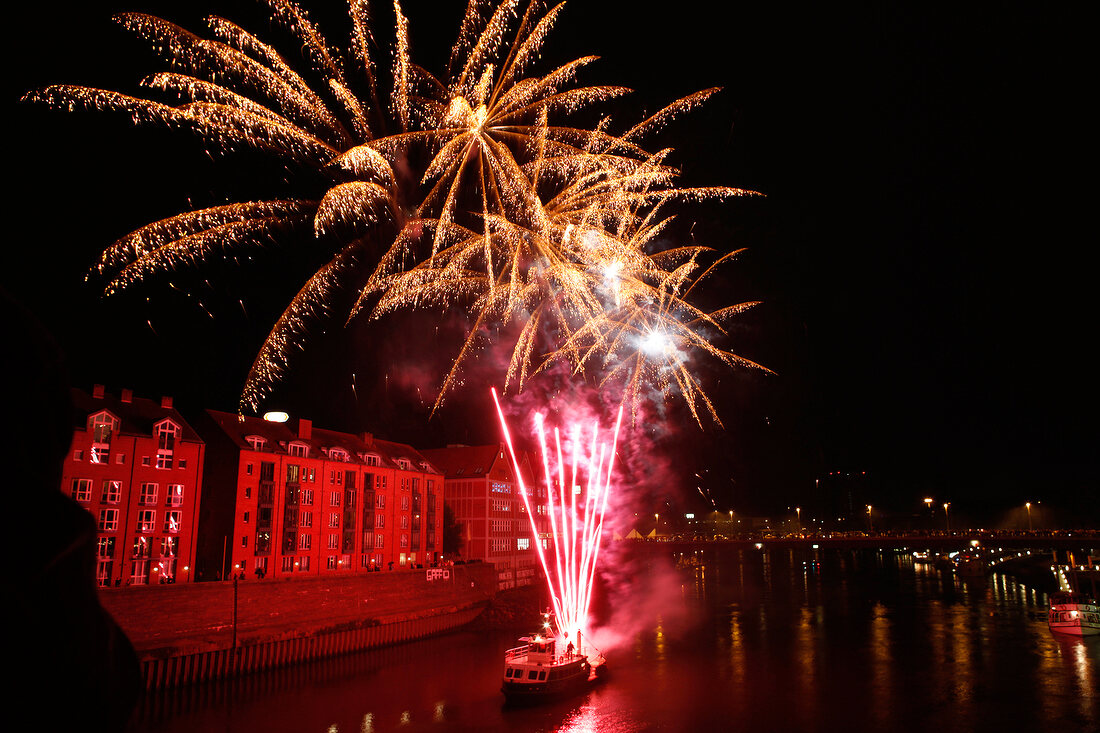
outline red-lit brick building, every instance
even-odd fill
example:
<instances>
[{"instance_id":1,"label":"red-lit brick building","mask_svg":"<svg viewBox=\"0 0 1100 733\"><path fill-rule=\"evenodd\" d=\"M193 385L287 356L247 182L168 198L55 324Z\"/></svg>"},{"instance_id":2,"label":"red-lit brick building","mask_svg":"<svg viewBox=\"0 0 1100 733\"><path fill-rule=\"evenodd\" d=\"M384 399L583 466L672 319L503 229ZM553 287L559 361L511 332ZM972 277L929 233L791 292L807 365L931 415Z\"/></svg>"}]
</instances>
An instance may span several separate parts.
<instances>
[{"instance_id":1,"label":"red-lit brick building","mask_svg":"<svg viewBox=\"0 0 1100 733\"><path fill-rule=\"evenodd\" d=\"M454 514L456 522L462 527L463 546L461 551L464 559L491 562L497 566L499 589L531 584L539 574L539 563L535 541L548 545L548 540L533 538L531 525L510 458L503 444L482 446L452 446L442 449L422 450L423 456L445 473L445 501ZM548 524L544 486L533 479L532 462L527 454L521 454L521 469L539 531L545 537Z\"/></svg>"},{"instance_id":2,"label":"red-lit brick building","mask_svg":"<svg viewBox=\"0 0 1100 733\"><path fill-rule=\"evenodd\" d=\"M128 388L116 396L107 393L102 385L95 385L92 394L73 389L73 440L62 470L62 490L96 517L98 546L96 576L99 586L191 581L195 555L197 523L205 449L202 440L172 404L170 396L157 401L135 397Z\"/></svg>"},{"instance_id":3,"label":"red-lit brick building","mask_svg":"<svg viewBox=\"0 0 1100 733\"><path fill-rule=\"evenodd\" d=\"M208 446L198 568L202 580L244 574L245 578L363 572L429 565L439 561L442 550L443 499L441 473L413 447L378 439L368 433L357 435L315 428L307 418L281 423L207 409L201 429Z\"/></svg>"}]
</instances>

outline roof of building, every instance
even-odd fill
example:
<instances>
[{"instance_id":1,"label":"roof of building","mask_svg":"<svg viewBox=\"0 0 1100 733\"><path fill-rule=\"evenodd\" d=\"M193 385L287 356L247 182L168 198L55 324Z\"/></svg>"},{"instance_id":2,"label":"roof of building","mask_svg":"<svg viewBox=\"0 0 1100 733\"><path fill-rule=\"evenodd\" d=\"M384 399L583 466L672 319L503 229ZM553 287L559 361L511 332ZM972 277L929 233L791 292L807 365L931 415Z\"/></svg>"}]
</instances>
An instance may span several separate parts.
<instances>
[{"instance_id":1,"label":"roof of building","mask_svg":"<svg viewBox=\"0 0 1100 733\"><path fill-rule=\"evenodd\" d=\"M400 468L399 461L407 461L410 469L427 473L442 473L431 460L410 445L379 439L370 433L354 434L313 427L311 421L303 419L279 423L254 417L208 409L206 413L240 450L253 450L247 438L254 436L266 439L268 452L286 454L290 443L304 443L310 447L311 457L318 458L328 456L333 449L342 449L348 453L348 463L365 463L365 456L377 456L382 467Z\"/></svg>"},{"instance_id":2,"label":"roof of building","mask_svg":"<svg viewBox=\"0 0 1100 733\"><path fill-rule=\"evenodd\" d=\"M78 388L72 388L73 426L77 429L87 429L90 416L106 410L119 419L119 434L152 436L155 425L166 418L170 419L181 428L179 439L194 442L202 442L201 437L175 408L171 406L171 398L156 400L132 396L131 390L124 390L118 395L109 393L97 386L92 395Z\"/></svg>"},{"instance_id":3,"label":"roof of building","mask_svg":"<svg viewBox=\"0 0 1100 733\"><path fill-rule=\"evenodd\" d=\"M444 473L447 479L462 479L491 477L513 480L511 459L503 443L476 446L450 446L438 449L426 449L421 452ZM528 482L531 474L528 456L521 453L520 457L522 469Z\"/></svg>"},{"instance_id":4,"label":"roof of building","mask_svg":"<svg viewBox=\"0 0 1100 733\"><path fill-rule=\"evenodd\" d=\"M427 449L423 451L426 457L442 470L447 478L474 478L486 476L494 466L497 461L503 457L504 448L502 444L491 444L479 446L455 446L439 449Z\"/></svg>"}]
</instances>

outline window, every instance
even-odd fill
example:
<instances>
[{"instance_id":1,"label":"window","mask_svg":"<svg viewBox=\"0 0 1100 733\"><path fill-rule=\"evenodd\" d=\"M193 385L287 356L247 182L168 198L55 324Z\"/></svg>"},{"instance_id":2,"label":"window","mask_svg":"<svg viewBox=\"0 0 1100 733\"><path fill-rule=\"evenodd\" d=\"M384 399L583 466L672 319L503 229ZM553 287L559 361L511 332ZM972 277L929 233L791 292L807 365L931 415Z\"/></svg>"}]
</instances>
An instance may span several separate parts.
<instances>
[{"instance_id":1,"label":"window","mask_svg":"<svg viewBox=\"0 0 1100 733\"><path fill-rule=\"evenodd\" d=\"M257 435L251 435L244 438L253 451L260 452L265 450L267 443L266 439Z\"/></svg>"},{"instance_id":2,"label":"window","mask_svg":"<svg viewBox=\"0 0 1100 733\"><path fill-rule=\"evenodd\" d=\"M295 457L308 457L309 453L309 447L307 444L300 442L293 442L288 445L287 450L288 455Z\"/></svg>"},{"instance_id":3,"label":"window","mask_svg":"<svg viewBox=\"0 0 1100 733\"><path fill-rule=\"evenodd\" d=\"M162 557L174 557L178 555L179 537L166 537L162 539L161 553Z\"/></svg>"},{"instance_id":4,"label":"window","mask_svg":"<svg viewBox=\"0 0 1100 733\"><path fill-rule=\"evenodd\" d=\"M385 526L385 514L376 514L376 527L381 528Z\"/></svg>"},{"instance_id":5,"label":"window","mask_svg":"<svg viewBox=\"0 0 1100 733\"><path fill-rule=\"evenodd\" d=\"M301 511L299 517L299 526L305 528L312 527L312 511Z\"/></svg>"},{"instance_id":6,"label":"window","mask_svg":"<svg viewBox=\"0 0 1100 733\"><path fill-rule=\"evenodd\" d=\"M110 559L114 557L115 543L115 537L99 537L97 540L97 557L101 559Z\"/></svg>"},{"instance_id":7,"label":"window","mask_svg":"<svg viewBox=\"0 0 1100 733\"><path fill-rule=\"evenodd\" d=\"M517 550L525 550L529 549L530 545L530 538L517 538Z\"/></svg>"},{"instance_id":8,"label":"window","mask_svg":"<svg viewBox=\"0 0 1100 733\"><path fill-rule=\"evenodd\" d=\"M154 570L159 571L160 581L162 583L174 582L176 567L176 558L163 558L158 562L158 566Z\"/></svg>"},{"instance_id":9,"label":"window","mask_svg":"<svg viewBox=\"0 0 1100 733\"><path fill-rule=\"evenodd\" d=\"M253 464L249 463L250 464L246 464L246 475L250 476L253 475Z\"/></svg>"},{"instance_id":10,"label":"window","mask_svg":"<svg viewBox=\"0 0 1100 733\"><path fill-rule=\"evenodd\" d=\"M157 469L169 469L173 467L173 456L175 443L180 433L180 427L170 420L164 420L154 426L154 434L158 443L156 465Z\"/></svg>"},{"instance_id":11,"label":"window","mask_svg":"<svg viewBox=\"0 0 1100 733\"><path fill-rule=\"evenodd\" d=\"M116 455L116 463L120 465L125 463L125 454L119 453L117 454Z\"/></svg>"},{"instance_id":12,"label":"window","mask_svg":"<svg viewBox=\"0 0 1100 733\"><path fill-rule=\"evenodd\" d=\"M381 509L385 509L385 505L386 503L385 499L385 495L380 493L376 495L376 508Z\"/></svg>"},{"instance_id":13,"label":"window","mask_svg":"<svg viewBox=\"0 0 1100 733\"><path fill-rule=\"evenodd\" d=\"M135 537L132 553L132 558L146 558L150 556L150 543L148 538L143 537Z\"/></svg>"},{"instance_id":14,"label":"window","mask_svg":"<svg viewBox=\"0 0 1100 733\"><path fill-rule=\"evenodd\" d=\"M339 535L335 534L328 534L327 537L327 549L334 550L339 548Z\"/></svg>"},{"instance_id":15,"label":"window","mask_svg":"<svg viewBox=\"0 0 1100 733\"><path fill-rule=\"evenodd\" d=\"M91 479L73 479L72 484L72 490L71 495L74 500L82 502L89 502L91 498Z\"/></svg>"},{"instance_id":16,"label":"window","mask_svg":"<svg viewBox=\"0 0 1100 733\"><path fill-rule=\"evenodd\" d=\"M165 519L164 532L169 533L179 533L182 519L182 512L178 510L170 510L165 512Z\"/></svg>"},{"instance_id":17,"label":"window","mask_svg":"<svg viewBox=\"0 0 1100 733\"><path fill-rule=\"evenodd\" d=\"M83 461L83 450L74 450L73 459L75 461Z\"/></svg>"},{"instance_id":18,"label":"window","mask_svg":"<svg viewBox=\"0 0 1100 733\"><path fill-rule=\"evenodd\" d=\"M341 492L337 491L331 491L330 494L330 506L335 507L339 507L341 504Z\"/></svg>"},{"instance_id":19,"label":"window","mask_svg":"<svg viewBox=\"0 0 1100 733\"><path fill-rule=\"evenodd\" d=\"M300 469L298 465L288 464L287 467L286 483L299 483L299 471Z\"/></svg>"},{"instance_id":20,"label":"window","mask_svg":"<svg viewBox=\"0 0 1100 733\"><path fill-rule=\"evenodd\" d=\"M340 525L340 517L339 513L334 512L329 513L328 528L338 528Z\"/></svg>"},{"instance_id":21,"label":"window","mask_svg":"<svg viewBox=\"0 0 1100 733\"><path fill-rule=\"evenodd\" d=\"M117 531L118 525L118 519L119 511L116 509L100 509L97 527L98 531L111 532Z\"/></svg>"},{"instance_id":22,"label":"window","mask_svg":"<svg viewBox=\"0 0 1100 733\"><path fill-rule=\"evenodd\" d=\"M402 533L400 539L400 544L401 548L408 548L408 534Z\"/></svg>"},{"instance_id":23,"label":"window","mask_svg":"<svg viewBox=\"0 0 1100 733\"><path fill-rule=\"evenodd\" d=\"M334 461L345 462L349 462L349 454L342 449L337 448L329 449L329 458Z\"/></svg>"},{"instance_id":24,"label":"window","mask_svg":"<svg viewBox=\"0 0 1100 733\"><path fill-rule=\"evenodd\" d=\"M311 550L311 541L312 535L307 534L303 534L299 536L299 540L298 549L307 551Z\"/></svg>"},{"instance_id":25,"label":"window","mask_svg":"<svg viewBox=\"0 0 1100 733\"><path fill-rule=\"evenodd\" d=\"M138 517L138 524L137 531L144 533L151 533L155 531L155 522L156 510L149 509L139 510Z\"/></svg>"},{"instance_id":26,"label":"window","mask_svg":"<svg viewBox=\"0 0 1100 733\"><path fill-rule=\"evenodd\" d=\"M103 482L101 503L114 504L119 503L121 496L121 482L117 480L106 480Z\"/></svg>"},{"instance_id":27,"label":"window","mask_svg":"<svg viewBox=\"0 0 1100 733\"><path fill-rule=\"evenodd\" d=\"M375 549L384 547L384 535L381 533L376 533L374 540L374 545ZM381 563L381 559L379 556L378 562Z\"/></svg>"},{"instance_id":28,"label":"window","mask_svg":"<svg viewBox=\"0 0 1100 733\"><path fill-rule=\"evenodd\" d=\"M401 511L409 511L409 496L401 496Z\"/></svg>"},{"instance_id":29,"label":"window","mask_svg":"<svg viewBox=\"0 0 1100 733\"><path fill-rule=\"evenodd\" d=\"M142 483L139 504L143 506L152 506L156 504L158 489L158 484L154 483Z\"/></svg>"},{"instance_id":30,"label":"window","mask_svg":"<svg viewBox=\"0 0 1100 733\"><path fill-rule=\"evenodd\" d=\"M373 454L361 454L361 457L365 464L369 466L380 466L381 464L379 455Z\"/></svg>"},{"instance_id":31,"label":"window","mask_svg":"<svg viewBox=\"0 0 1100 733\"><path fill-rule=\"evenodd\" d=\"M310 568L310 555L300 557L298 563L300 571L308 571Z\"/></svg>"},{"instance_id":32,"label":"window","mask_svg":"<svg viewBox=\"0 0 1100 733\"><path fill-rule=\"evenodd\" d=\"M248 537L246 536L242 536L241 539L241 547L243 548L247 548L248 546Z\"/></svg>"},{"instance_id":33,"label":"window","mask_svg":"<svg viewBox=\"0 0 1100 733\"><path fill-rule=\"evenodd\" d=\"M310 506L314 504L314 491L311 489L302 489L302 504Z\"/></svg>"},{"instance_id":34,"label":"window","mask_svg":"<svg viewBox=\"0 0 1100 733\"><path fill-rule=\"evenodd\" d=\"M150 562L147 558L133 561L132 573L130 580L131 584L136 585L143 585L148 584L149 568Z\"/></svg>"},{"instance_id":35,"label":"window","mask_svg":"<svg viewBox=\"0 0 1100 733\"><path fill-rule=\"evenodd\" d=\"M92 443L90 457L91 463L107 463L109 458L110 446L112 435L118 429L119 421L106 410L89 417L88 428L92 437Z\"/></svg>"},{"instance_id":36,"label":"window","mask_svg":"<svg viewBox=\"0 0 1100 733\"><path fill-rule=\"evenodd\" d=\"M167 487L167 506L174 507L182 506L183 502L183 496L184 488L182 484L169 484Z\"/></svg>"},{"instance_id":37,"label":"window","mask_svg":"<svg viewBox=\"0 0 1100 733\"><path fill-rule=\"evenodd\" d=\"M335 570L337 567L337 560L336 556L331 555L327 557L327 569L331 570Z\"/></svg>"},{"instance_id":38,"label":"window","mask_svg":"<svg viewBox=\"0 0 1100 733\"><path fill-rule=\"evenodd\" d=\"M283 557L281 567L282 572L288 573L293 572L295 563L295 558L288 555Z\"/></svg>"},{"instance_id":39,"label":"window","mask_svg":"<svg viewBox=\"0 0 1100 733\"><path fill-rule=\"evenodd\" d=\"M111 577L113 573L113 560L98 559L96 565L96 582L99 587L109 587L111 582Z\"/></svg>"},{"instance_id":40,"label":"window","mask_svg":"<svg viewBox=\"0 0 1100 733\"><path fill-rule=\"evenodd\" d=\"M409 517L406 515L401 515L401 529L409 529Z\"/></svg>"}]
</instances>

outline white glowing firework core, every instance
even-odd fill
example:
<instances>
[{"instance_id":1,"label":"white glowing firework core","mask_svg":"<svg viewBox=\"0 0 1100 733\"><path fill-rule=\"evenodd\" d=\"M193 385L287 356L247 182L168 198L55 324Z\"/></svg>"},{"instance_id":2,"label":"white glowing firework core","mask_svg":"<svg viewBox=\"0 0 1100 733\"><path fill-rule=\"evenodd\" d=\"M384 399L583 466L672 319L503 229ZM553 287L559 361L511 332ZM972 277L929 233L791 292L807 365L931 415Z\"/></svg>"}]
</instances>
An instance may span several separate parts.
<instances>
[{"instance_id":1,"label":"white glowing firework core","mask_svg":"<svg viewBox=\"0 0 1100 733\"><path fill-rule=\"evenodd\" d=\"M553 541L552 548L543 548L528 492L495 388L492 393L522 498L535 540L535 545L547 582L559 632L569 639L578 640L578 633L588 631L587 623L613 470L615 453L623 410L621 404L611 436L601 435L597 420L592 422L589 435L585 435L585 426L578 422L569 426L564 450L561 429L553 428L553 451L549 445L542 413L534 415L536 436L540 447L547 492L547 507Z\"/></svg>"},{"instance_id":2,"label":"white glowing firework core","mask_svg":"<svg viewBox=\"0 0 1100 733\"><path fill-rule=\"evenodd\" d=\"M672 345L671 341L667 335L661 331L657 330L648 332L642 341L642 349L648 354L654 356L659 356L663 355L671 349Z\"/></svg>"}]
</instances>

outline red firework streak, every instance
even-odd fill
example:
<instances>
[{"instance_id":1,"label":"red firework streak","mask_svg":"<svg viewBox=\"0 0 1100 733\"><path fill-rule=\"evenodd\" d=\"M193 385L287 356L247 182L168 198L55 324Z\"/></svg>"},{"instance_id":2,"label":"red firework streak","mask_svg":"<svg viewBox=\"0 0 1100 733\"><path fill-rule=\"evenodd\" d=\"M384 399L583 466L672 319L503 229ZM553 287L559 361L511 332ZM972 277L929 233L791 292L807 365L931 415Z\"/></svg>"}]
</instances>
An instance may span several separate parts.
<instances>
[{"instance_id":1,"label":"red firework streak","mask_svg":"<svg viewBox=\"0 0 1100 733\"><path fill-rule=\"evenodd\" d=\"M559 428L553 428L553 452L548 444L543 414L534 414L536 435L540 446L547 485L548 510L553 539L553 559L547 560L548 553L540 540L528 493L496 390L492 393L534 538L537 552L546 578L559 631L566 640L575 639L580 654L580 632L587 632L587 622L611 480L618 434L623 412L621 404L611 437L601 436L598 421L593 420L589 436L584 436L584 426L579 422L569 425L565 450Z\"/></svg>"}]
</instances>

